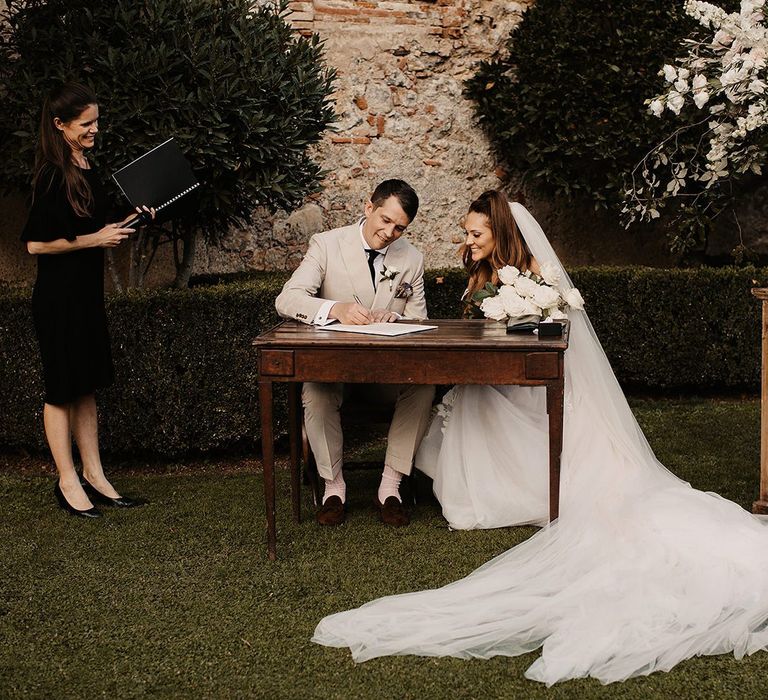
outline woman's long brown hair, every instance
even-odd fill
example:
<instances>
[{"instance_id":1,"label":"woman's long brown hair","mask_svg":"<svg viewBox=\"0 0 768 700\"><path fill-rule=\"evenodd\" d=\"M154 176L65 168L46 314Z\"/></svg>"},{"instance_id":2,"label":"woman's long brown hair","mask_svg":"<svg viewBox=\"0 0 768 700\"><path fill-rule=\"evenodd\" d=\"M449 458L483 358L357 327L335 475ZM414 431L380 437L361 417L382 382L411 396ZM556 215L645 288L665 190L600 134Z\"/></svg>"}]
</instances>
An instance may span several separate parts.
<instances>
[{"instance_id":1,"label":"woman's long brown hair","mask_svg":"<svg viewBox=\"0 0 768 700\"><path fill-rule=\"evenodd\" d=\"M498 283L497 270L509 264L524 272L530 267L532 256L519 231L510 209L507 197L501 192L489 189L470 204L468 211L486 215L494 238L494 248L490 256L478 261L472 261L471 252L465 242L462 246L460 252L464 266L469 276L467 301L471 301L473 294L484 287L487 282Z\"/></svg>"},{"instance_id":2,"label":"woman's long brown hair","mask_svg":"<svg viewBox=\"0 0 768 700\"><path fill-rule=\"evenodd\" d=\"M64 124L76 118L89 106L97 104L97 97L90 88L78 83L70 82L55 88L47 97L43 105L33 179L33 188L41 187L50 188L56 172L61 175L68 200L76 214L81 217L89 217L93 204L93 195L86 179L73 160L72 151L63 134L54 124L54 118L58 117Z\"/></svg>"}]
</instances>

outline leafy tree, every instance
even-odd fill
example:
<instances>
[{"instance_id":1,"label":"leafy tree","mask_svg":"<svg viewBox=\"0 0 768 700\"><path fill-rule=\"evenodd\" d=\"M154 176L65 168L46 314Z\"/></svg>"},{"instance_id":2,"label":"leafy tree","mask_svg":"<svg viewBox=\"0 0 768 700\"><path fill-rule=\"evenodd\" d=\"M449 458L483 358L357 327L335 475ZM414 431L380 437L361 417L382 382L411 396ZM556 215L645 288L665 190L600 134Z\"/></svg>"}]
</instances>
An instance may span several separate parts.
<instances>
[{"instance_id":1,"label":"leafy tree","mask_svg":"<svg viewBox=\"0 0 768 700\"><path fill-rule=\"evenodd\" d=\"M503 54L480 64L477 74L467 82L467 94L475 100L477 113L504 161L531 181L568 196L589 198L598 207L621 209L627 177L647 151L670 131L670 119L659 120L648 113L645 100L659 92L662 80L658 74L662 66L678 53L681 38L693 35L695 24L684 12L682 1L654 0L611 0L592 4L574 0L538 0L526 13L521 24L510 34Z\"/></svg>"},{"instance_id":2,"label":"leafy tree","mask_svg":"<svg viewBox=\"0 0 768 700\"><path fill-rule=\"evenodd\" d=\"M105 177L167 138L174 135L203 185L197 214L161 229L148 227L134 242L132 274L128 284L138 286L159 245L169 242L174 246L177 264L176 286L187 286L199 234L214 242L232 225L247 225L255 207L292 209L319 187L320 169L307 152L334 118L330 96L335 73L322 63L322 46L316 35L306 38L297 35L285 20L287 1L254 4L251 0L115 0L10 0L2 18L5 24L0 39L0 90L3 106L0 116L0 183L7 188L28 188L42 98L57 81L73 79L89 83L101 100L101 133L95 158Z\"/></svg>"}]
</instances>

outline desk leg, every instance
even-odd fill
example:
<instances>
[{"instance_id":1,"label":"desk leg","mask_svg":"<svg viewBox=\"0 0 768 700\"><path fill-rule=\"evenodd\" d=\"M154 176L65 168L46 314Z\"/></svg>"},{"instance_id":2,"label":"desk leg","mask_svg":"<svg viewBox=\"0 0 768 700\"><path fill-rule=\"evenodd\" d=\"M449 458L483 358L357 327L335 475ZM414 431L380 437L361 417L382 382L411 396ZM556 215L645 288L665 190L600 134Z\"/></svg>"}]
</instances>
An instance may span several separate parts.
<instances>
[{"instance_id":1,"label":"desk leg","mask_svg":"<svg viewBox=\"0 0 768 700\"><path fill-rule=\"evenodd\" d=\"M289 431L291 474L291 492L293 515L295 523L301 523L300 476L299 454L300 414L298 407L300 384L296 383L288 383Z\"/></svg>"},{"instance_id":2,"label":"desk leg","mask_svg":"<svg viewBox=\"0 0 768 700\"><path fill-rule=\"evenodd\" d=\"M550 522L558 518L559 512L561 456L563 439L563 406L564 386L562 378L557 384L547 384L547 406L549 425L549 464L550 468L549 479L549 504Z\"/></svg>"},{"instance_id":3,"label":"desk leg","mask_svg":"<svg viewBox=\"0 0 768 700\"><path fill-rule=\"evenodd\" d=\"M273 408L273 387L271 381L259 381L259 405L261 417L262 437L262 453L265 508L266 512L268 556L270 560L276 560L276 520L275 497L274 464Z\"/></svg>"}]
</instances>

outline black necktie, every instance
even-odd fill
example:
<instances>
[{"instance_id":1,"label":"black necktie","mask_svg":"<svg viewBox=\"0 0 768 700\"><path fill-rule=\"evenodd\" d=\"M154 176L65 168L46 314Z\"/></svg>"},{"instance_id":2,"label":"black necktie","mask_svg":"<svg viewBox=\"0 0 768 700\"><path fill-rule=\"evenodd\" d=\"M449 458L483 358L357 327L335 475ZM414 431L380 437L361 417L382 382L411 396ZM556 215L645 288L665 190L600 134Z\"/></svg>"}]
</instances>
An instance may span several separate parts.
<instances>
[{"instance_id":1,"label":"black necktie","mask_svg":"<svg viewBox=\"0 0 768 700\"><path fill-rule=\"evenodd\" d=\"M373 249L364 249L368 257L368 265L370 272L372 282L375 290L376 286L375 275L374 262L381 253L380 251Z\"/></svg>"}]
</instances>

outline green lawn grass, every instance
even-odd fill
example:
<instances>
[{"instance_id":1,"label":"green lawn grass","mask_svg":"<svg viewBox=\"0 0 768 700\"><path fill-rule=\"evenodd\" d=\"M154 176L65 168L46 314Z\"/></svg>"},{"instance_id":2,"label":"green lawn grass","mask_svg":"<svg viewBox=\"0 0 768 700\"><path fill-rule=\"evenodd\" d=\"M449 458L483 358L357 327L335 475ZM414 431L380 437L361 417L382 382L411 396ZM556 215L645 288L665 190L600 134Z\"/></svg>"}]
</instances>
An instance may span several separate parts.
<instances>
[{"instance_id":1,"label":"green lawn grass","mask_svg":"<svg viewBox=\"0 0 768 700\"><path fill-rule=\"evenodd\" d=\"M470 532L450 532L434 504L420 505L410 528L390 531L377 522L371 504L378 478L370 472L349 474L351 510L348 522L338 529L321 529L314 524L308 498L301 525L291 522L285 470L279 473L278 562L266 561L261 481L256 460L150 465L128 462L115 480L125 493L148 496L152 504L134 511L109 511L102 521L84 522L56 508L52 493L53 478L44 460L7 458L0 474L3 514L0 526L0 698L82 698L86 697L239 698L762 698L768 696L768 654L760 653L739 662L728 656L693 659L668 672L605 687L592 680L573 681L547 689L522 677L536 655L482 661L409 657L383 658L355 666L347 651L316 646L309 641L316 623L326 614L361 604L378 596L447 584L532 534L531 528ZM754 400L635 400L632 405L660 460L699 489L714 490L748 508L756 496L759 473L759 403ZM359 440L355 449L368 452L372 445Z\"/></svg>"}]
</instances>

